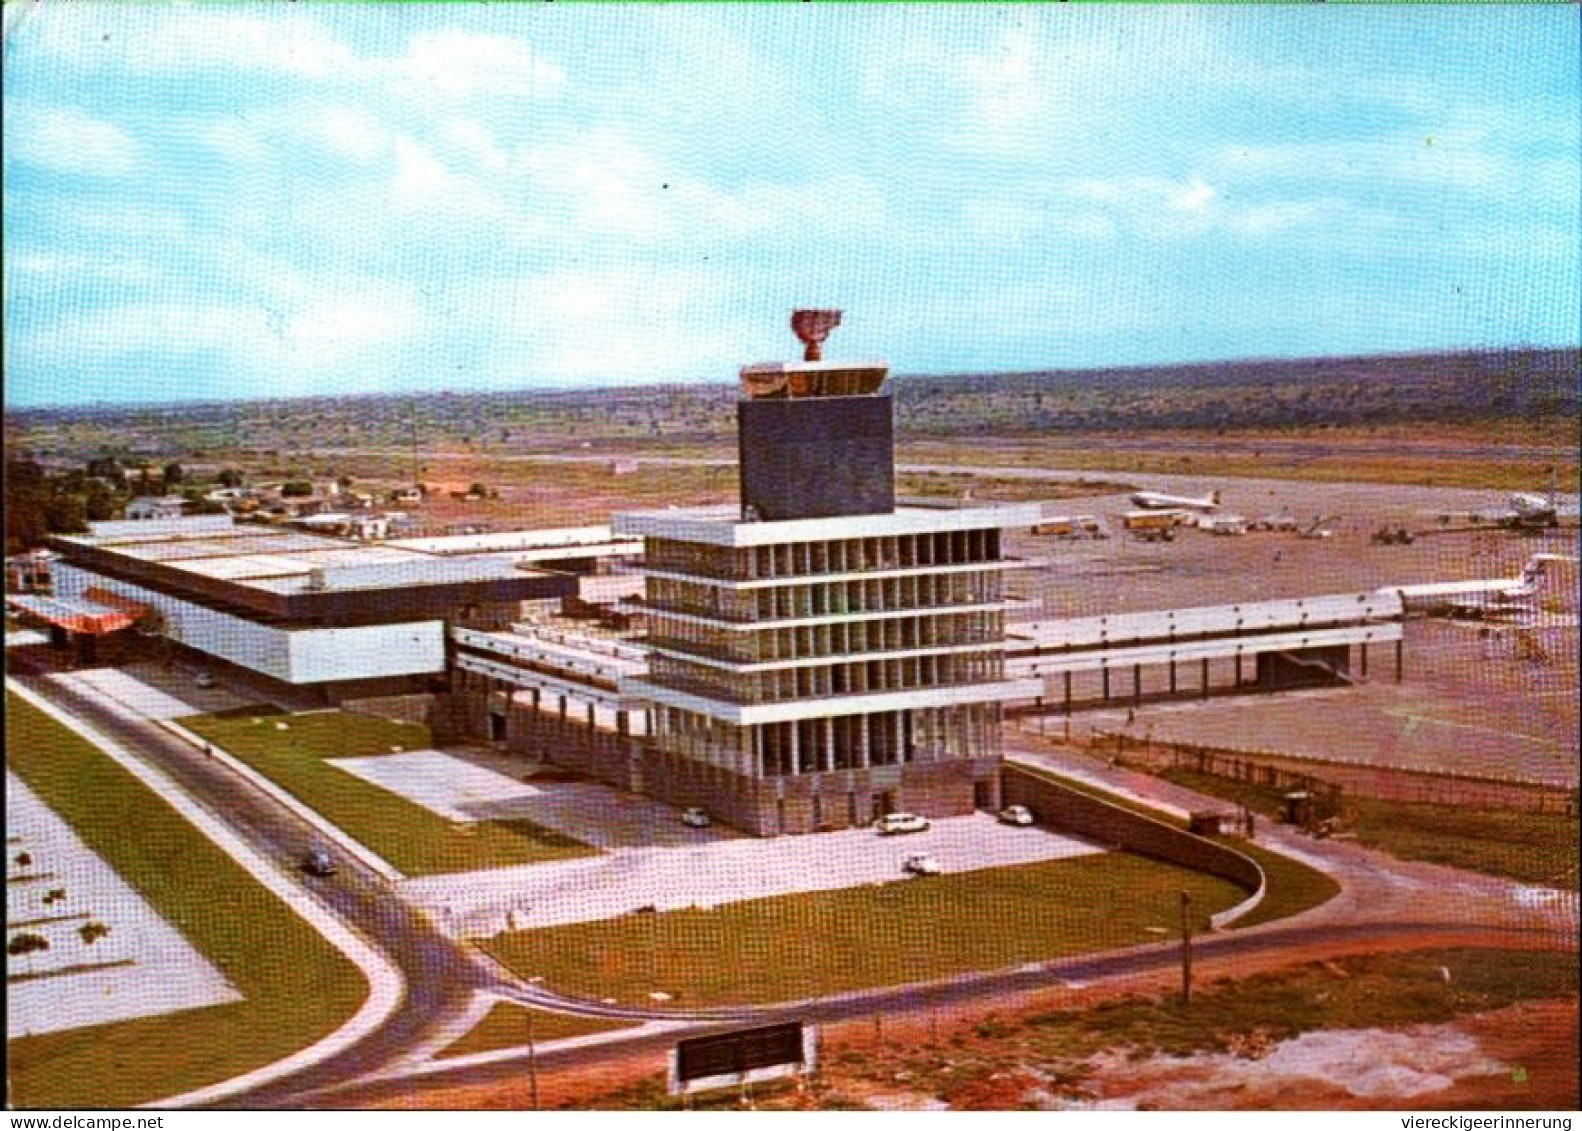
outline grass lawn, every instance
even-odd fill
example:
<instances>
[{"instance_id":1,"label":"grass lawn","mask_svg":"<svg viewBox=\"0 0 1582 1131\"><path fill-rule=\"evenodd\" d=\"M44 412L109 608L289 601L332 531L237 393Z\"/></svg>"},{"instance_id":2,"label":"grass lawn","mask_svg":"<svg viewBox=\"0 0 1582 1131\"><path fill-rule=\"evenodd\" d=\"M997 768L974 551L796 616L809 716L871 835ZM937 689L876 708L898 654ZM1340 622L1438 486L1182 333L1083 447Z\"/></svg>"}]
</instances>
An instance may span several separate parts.
<instances>
[{"instance_id":1,"label":"grass lawn","mask_svg":"<svg viewBox=\"0 0 1582 1131\"><path fill-rule=\"evenodd\" d=\"M1579 854L1579 825L1574 817L1503 810L1487 810L1349 797L1342 804L1356 816L1352 830L1357 841L1403 859L1429 862L1540 884L1560 885L1576 882ZM1171 768L1159 776L1211 795L1245 804L1270 817L1279 813L1281 790Z\"/></svg>"},{"instance_id":2,"label":"grass lawn","mask_svg":"<svg viewBox=\"0 0 1582 1131\"><path fill-rule=\"evenodd\" d=\"M633 1027L637 1022L556 1013L504 1002L494 1005L486 1016L462 1037L439 1052L438 1058L455 1057L500 1049L526 1046L530 1040L538 1044L588 1034Z\"/></svg>"},{"instance_id":3,"label":"grass lawn","mask_svg":"<svg viewBox=\"0 0 1582 1131\"><path fill-rule=\"evenodd\" d=\"M331 711L281 716L195 716L179 720L183 726L236 757L300 799L407 876L474 870L593 854L598 850L522 818L457 823L328 763L325 759L388 754L395 745L411 751L430 746L427 727Z\"/></svg>"},{"instance_id":4,"label":"grass lawn","mask_svg":"<svg viewBox=\"0 0 1582 1131\"><path fill-rule=\"evenodd\" d=\"M935 979L1169 938L1179 930L1179 892L1189 890L1201 930L1210 915L1240 902L1245 893L1226 881L1123 853L1106 854L739 902L716 908L644 914L496 936L482 946L519 975L543 977L548 985L565 992L639 1002L656 990L671 993L680 1006L782 1002L872 987Z\"/></svg>"},{"instance_id":5,"label":"grass lawn","mask_svg":"<svg viewBox=\"0 0 1582 1131\"><path fill-rule=\"evenodd\" d=\"M1228 923L1228 929L1246 928L1297 914L1327 902L1341 892L1341 885L1331 877L1298 861L1253 843L1238 839L1226 839L1226 845L1252 858L1263 868L1266 880L1265 896L1251 912Z\"/></svg>"},{"instance_id":6,"label":"grass lawn","mask_svg":"<svg viewBox=\"0 0 1582 1131\"><path fill-rule=\"evenodd\" d=\"M245 1000L172 1014L15 1039L8 1043L9 1102L22 1108L129 1107L226 1079L271 1062L322 1037L347 1019L362 1003L367 989L359 971L307 924L155 794L105 754L17 696L7 694L6 761L112 868L228 977Z\"/></svg>"},{"instance_id":7,"label":"grass lawn","mask_svg":"<svg viewBox=\"0 0 1582 1131\"><path fill-rule=\"evenodd\" d=\"M1226 846L1253 858L1263 869L1266 879L1266 896L1252 912L1227 924L1231 929L1248 927L1290 916L1325 903L1340 892L1340 885L1327 875L1295 860L1243 839L1227 837L1222 839ZM1037 767L1021 765L1017 767L1082 793L1099 798L1177 828L1186 829L1189 821L1174 814L1153 808L1130 798L1111 793L1093 785Z\"/></svg>"}]
</instances>

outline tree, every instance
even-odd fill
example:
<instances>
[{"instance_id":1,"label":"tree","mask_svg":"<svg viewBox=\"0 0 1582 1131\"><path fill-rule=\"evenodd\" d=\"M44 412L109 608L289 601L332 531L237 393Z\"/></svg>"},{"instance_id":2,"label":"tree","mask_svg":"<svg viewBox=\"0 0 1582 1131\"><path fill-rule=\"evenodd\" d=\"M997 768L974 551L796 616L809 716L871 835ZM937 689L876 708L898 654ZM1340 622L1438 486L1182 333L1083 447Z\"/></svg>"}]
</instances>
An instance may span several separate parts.
<instances>
[{"instance_id":1,"label":"tree","mask_svg":"<svg viewBox=\"0 0 1582 1131\"><path fill-rule=\"evenodd\" d=\"M167 491L174 486L181 484L184 480L185 474L183 467L179 462L171 462L164 467L162 475L164 487Z\"/></svg>"},{"instance_id":2,"label":"tree","mask_svg":"<svg viewBox=\"0 0 1582 1131\"><path fill-rule=\"evenodd\" d=\"M233 488L241 486L244 480L242 472L235 468L229 467L223 469L218 473L217 480L222 487Z\"/></svg>"},{"instance_id":3,"label":"tree","mask_svg":"<svg viewBox=\"0 0 1582 1131\"><path fill-rule=\"evenodd\" d=\"M311 483L303 480L290 480L283 484L280 492L282 497L304 497L311 496L313 492Z\"/></svg>"}]
</instances>

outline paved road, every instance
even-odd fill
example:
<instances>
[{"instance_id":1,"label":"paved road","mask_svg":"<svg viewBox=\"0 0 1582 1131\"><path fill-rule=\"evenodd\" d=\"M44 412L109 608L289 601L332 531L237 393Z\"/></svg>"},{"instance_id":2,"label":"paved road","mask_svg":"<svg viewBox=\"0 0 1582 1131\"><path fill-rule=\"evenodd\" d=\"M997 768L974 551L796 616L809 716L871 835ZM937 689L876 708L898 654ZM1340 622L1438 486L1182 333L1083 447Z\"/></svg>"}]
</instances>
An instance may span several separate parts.
<instances>
[{"instance_id":1,"label":"paved road","mask_svg":"<svg viewBox=\"0 0 1582 1131\"><path fill-rule=\"evenodd\" d=\"M298 878L306 890L359 930L398 966L407 982L407 998L389 1020L363 1040L310 1068L225 1101L223 1107L255 1108L285 1105L297 1094L348 1080L385 1066L451 1012L463 1007L475 988L499 983L497 971L472 949L450 941L393 894L387 884L352 861L345 861L338 875L327 879ZM41 676L37 666L13 652L11 677L160 768L262 855L289 864L320 838L303 821L161 728L103 696Z\"/></svg>"}]
</instances>

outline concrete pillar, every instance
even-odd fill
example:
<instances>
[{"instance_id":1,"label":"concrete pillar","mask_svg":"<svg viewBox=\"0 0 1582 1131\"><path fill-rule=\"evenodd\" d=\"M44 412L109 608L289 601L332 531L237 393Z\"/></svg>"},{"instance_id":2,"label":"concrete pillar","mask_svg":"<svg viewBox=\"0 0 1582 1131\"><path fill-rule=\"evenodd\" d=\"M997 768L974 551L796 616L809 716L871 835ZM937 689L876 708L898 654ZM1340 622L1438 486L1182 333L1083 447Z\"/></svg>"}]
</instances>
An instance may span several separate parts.
<instances>
[{"instance_id":1,"label":"concrete pillar","mask_svg":"<svg viewBox=\"0 0 1582 1131\"><path fill-rule=\"evenodd\" d=\"M1169 662L1168 672L1169 678L1169 691L1173 696L1177 691L1177 667L1173 656Z\"/></svg>"},{"instance_id":2,"label":"concrete pillar","mask_svg":"<svg viewBox=\"0 0 1582 1131\"><path fill-rule=\"evenodd\" d=\"M1071 713L1072 705L1072 683L1073 677L1071 671L1068 670L1063 673L1064 693L1064 712L1068 717Z\"/></svg>"},{"instance_id":3,"label":"concrete pillar","mask_svg":"<svg viewBox=\"0 0 1582 1131\"><path fill-rule=\"evenodd\" d=\"M1110 673L1107 665L1101 667L1102 687L1101 695L1103 700L1107 703L1110 698Z\"/></svg>"},{"instance_id":4,"label":"concrete pillar","mask_svg":"<svg viewBox=\"0 0 1582 1131\"><path fill-rule=\"evenodd\" d=\"M1140 680L1140 664L1134 664L1133 669L1133 699L1134 705L1140 702L1141 687Z\"/></svg>"},{"instance_id":5,"label":"concrete pillar","mask_svg":"<svg viewBox=\"0 0 1582 1131\"><path fill-rule=\"evenodd\" d=\"M1402 681L1404 668L1404 640L1397 640L1395 643L1395 681L1398 683Z\"/></svg>"},{"instance_id":6,"label":"concrete pillar","mask_svg":"<svg viewBox=\"0 0 1582 1131\"><path fill-rule=\"evenodd\" d=\"M860 768L866 769L871 766L871 756L868 727L868 716L864 715L853 716L858 736L858 764Z\"/></svg>"},{"instance_id":7,"label":"concrete pillar","mask_svg":"<svg viewBox=\"0 0 1582 1131\"><path fill-rule=\"evenodd\" d=\"M798 722L794 720L787 724L789 731L790 766L792 775L802 773L799 733L800 728Z\"/></svg>"},{"instance_id":8,"label":"concrete pillar","mask_svg":"<svg viewBox=\"0 0 1582 1131\"><path fill-rule=\"evenodd\" d=\"M902 712L896 710L893 714L893 746L896 764L904 764L906 760L906 752L904 748L904 734Z\"/></svg>"},{"instance_id":9,"label":"concrete pillar","mask_svg":"<svg viewBox=\"0 0 1582 1131\"><path fill-rule=\"evenodd\" d=\"M1241 651L1239 649L1235 655L1235 685L1238 689L1241 687L1243 679L1243 660Z\"/></svg>"},{"instance_id":10,"label":"concrete pillar","mask_svg":"<svg viewBox=\"0 0 1582 1131\"><path fill-rule=\"evenodd\" d=\"M559 718L563 721L567 718L568 708L568 703L567 696L562 694L558 698L558 704Z\"/></svg>"},{"instance_id":11,"label":"concrete pillar","mask_svg":"<svg viewBox=\"0 0 1582 1131\"><path fill-rule=\"evenodd\" d=\"M1360 654L1360 673L1363 679L1368 678L1368 651L1366 639L1361 642L1359 650Z\"/></svg>"},{"instance_id":12,"label":"concrete pillar","mask_svg":"<svg viewBox=\"0 0 1582 1131\"><path fill-rule=\"evenodd\" d=\"M591 701L587 704L586 717L587 724L590 730L596 728L595 704Z\"/></svg>"},{"instance_id":13,"label":"concrete pillar","mask_svg":"<svg viewBox=\"0 0 1582 1131\"><path fill-rule=\"evenodd\" d=\"M1200 661L1201 667L1201 683L1200 690L1202 698L1207 699L1209 691L1209 660L1205 657Z\"/></svg>"},{"instance_id":14,"label":"concrete pillar","mask_svg":"<svg viewBox=\"0 0 1582 1131\"><path fill-rule=\"evenodd\" d=\"M761 779L765 777L764 764L764 726L754 726L749 729L751 747L750 756L751 760L750 773L756 779Z\"/></svg>"},{"instance_id":15,"label":"concrete pillar","mask_svg":"<svg viewBox=\"0 0 1582 1131\"><path fill-rule=\"evenodd\" d=\"M833 717L827 716L822 720L823 748L820 769L826 772L833 771L835 767L835 730Z\"/></svg>"}]
</instances>

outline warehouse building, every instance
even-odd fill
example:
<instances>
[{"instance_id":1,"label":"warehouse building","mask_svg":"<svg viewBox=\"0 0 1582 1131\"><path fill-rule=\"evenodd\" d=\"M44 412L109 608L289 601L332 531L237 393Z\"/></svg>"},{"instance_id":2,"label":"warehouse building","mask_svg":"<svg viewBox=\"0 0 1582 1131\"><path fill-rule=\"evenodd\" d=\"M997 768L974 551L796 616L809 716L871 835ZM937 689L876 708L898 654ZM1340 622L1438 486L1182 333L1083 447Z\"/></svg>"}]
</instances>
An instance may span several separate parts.
<instances>
[{"instance_id":1,"label":"warehouse building","mask_svg":"<svg viewBox=\"0 0 1582 1131\"><path fill-rule=\"evenodd\" d=\"M326 704L361 697L443 690L448 669L447 626L458 623L497 629L521 617L525 602L556 601L578 593L578 574L620 550L604 528L590 528L574 539L543 531L539 539L520 535L505 547L410 546L395 542L373 545L307 533L235 523L228 515L96 524L88 535L52 537L51 544L60 556L53 570L60 625L67 631L131 628L185 658L232 669ZM113 606L123 617L83 619L90 606Z\"/></svg>"}]
</instances>

